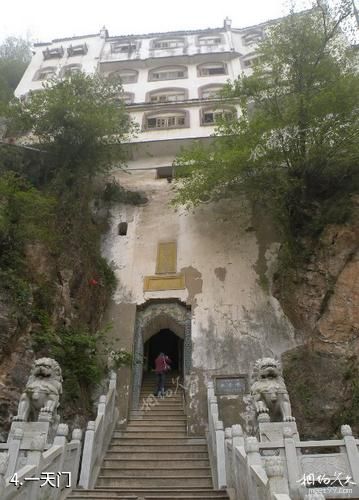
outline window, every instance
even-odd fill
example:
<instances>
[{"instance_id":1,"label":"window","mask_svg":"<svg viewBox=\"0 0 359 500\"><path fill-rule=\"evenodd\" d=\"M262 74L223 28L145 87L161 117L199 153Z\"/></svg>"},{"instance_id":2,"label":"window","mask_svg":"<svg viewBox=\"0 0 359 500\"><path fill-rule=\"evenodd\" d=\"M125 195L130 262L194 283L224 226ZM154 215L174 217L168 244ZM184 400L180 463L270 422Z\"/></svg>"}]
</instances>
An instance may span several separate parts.
<instances>
[{"instance_id":1,"label":"window","mask_svg":"<svg viewBox=\"0 0 359 500\"><path fill-rule=\"evenodd\" d=\"M56 74L56 67L45 67L38 70L38 72L36 74L34 79L37 80L45 80L50 79L50 78L55 76Z\"/></svg>"},{"instance_id":2,"label":"window","mask_svg":"<svg viewBox=\"0 0 359 500\"><path fill-rule=\"evenodd\" d=\"M69 57L74 56L87 54L88 50L88 47L86 43L83 44L75 45L74 46L70 45L67 49L67 53Z\"/></svg>"},{"instance_id":3,"label":"window","mask_svg":"<svg viewBox=\"0 0 359 500\"><path fill-rule=\"evenodd\" d=\"M132 104L134 101L134 93L128 92L123 92L120 97L114 98L114 102L119 105L124 105L122 104L128 105Z\"/></svg>"},{"instance_id":4,"label":"window","mask_svg":"<svg viewBox=\"0 0 359 500\"><path fill-rule=\"evenodd\" d=\"M151 92L147 100L152 103L171 102L182 101L186 99L187 93L185 89L162 89L164 90Z\"/></svg>"},{"instance_id":5,"label":"window","mask_svg":"<svg viewBox=\"0 0 359 500\"><path fill-rule=\"evenodd\" d=\"M181 47L185 46L184 45L184 39L169 39L165 40L154 40L152 43L152 48L157 49L171 49Z\"/></svg>"},{"instance_id":6,"label":"window","mask_svg":"<svg viewBox=\"0 0 359 500\"><path fill-rule=\"evenodd\" d=\"M206 110L202 110L201 115L201 124L204 125L211 125L215 124L218 120L223 119L231 119L235 115L235 111L231 109L208 109Z\"/></svg>"},{"instance_id":7,"label":"window","mask_svg":"<svg viewBox=\"0 0 359 500\"><path fill-rule=\"evenodd\" d=\"M254 64L258 59L259 58L251 58L253 59L248 59L243 62L244 66L247 68L249 68L253 66Z\"/></svg>"},{"instance_id":8,"label":"window","mask_svg":"<svg viewBox=\"0 0 359 500\"><path fill-rule=\"evenodd\" d=\"M157 129L180 128L186 126L186 113L181 111L182 112L173 112L163 113L156 115L150 115L145 118L145 129L150 129L148 130Z\"/></svg>"},{"instance_id":9,"label":"window","mask_svg":"<svg viewBox=\"0 0 359 500\"><path fill-rule=\"evenodd\" d=\"M64 54L64 50L62 46L61 47L51 48L52 49L48 48L47 49L43 51L43 56L45 60L55 58L61 58Z\"/></svg>"},{"instance_id":10,"label":"window","mask_svg":"<svg viewBox=\"0 0 359 500\"><path fill-rule=\"evenodd\" d=\"M244 35L242 38L243 45L248 46L254 45L258 43L263 39L263 35L262 31L254 31L256 32L251 32Z\"/></svg>"},{"instance_id":11,"label":"window","mask_svg":"<svg viewBox=\"0 0 359 500\"><path fill-rule=\"evenodd\" d=\"M118 225L118 234L121 236L126 236L127 234L128 227L128 223L126 222L120 222Z\"/></svg>"},{"instance_id":12,"label":"window","mask_svg":"<svg viewBox=\"0 0 359 500\"><path fill-rule=\"evenodd\" d=\"M126 105L132 104L134 101L134 95L133 93L125 92L123 95L123 100Z\"/></svg>"},{"instance_id":13,"label":"window","mask_svg":"<svg viewBox=\"0 0 359 500\"><path fill-rule=\"evenodd\" d=\"M227 68L225 64L223 63L207 63L200 66L198 66L198 76L224 75L227 74Z\"/></svg>"},{"instance_id":14,"label":"window","mask_svg":"<svg viewBox=\"0 0 359 500\"><path fill-rule=\"evenodd\" d=\"M137 44L132 42L113 42L115 43L111 43L111 52L114 53L129 53L133 52L137 50Z\"/></svg>"},{"instance_id":15,"label":"window","mask_svg":"<svg viewBox=\"0 0 359 500\"><path fill-rule=\"evenodd\" d=\"M202 36L198 38L198 44L201 46L211 46L218 45L222 43L222 39L220 36L216 37L210 36Z\"/></svg>"},{"instance_id":16,"label":"window","mask_svg":"<svg viewBox=\"0 0 359 500\"><path fill-rule=\"evenodd\" d=\"M224 86L225 85L208 85L210 86L206 86L199 89L199 97L203 99L211 99L218 98L220 97L220 93Z\"/></svg>"},{"instance_id":17,"label":"window","mask_svg":"<svg viewBox=\"0 0 359 500\"><path fill-rule=\"evenodd\" d=\"M187 67L177 66L179 67L168 67L155 69L149 72L149 81L156 81L169 80L174 79L187 78Z\"/></svg>"},{"instance_id":18,"label":"window","mask_svg":"<svg viewBox=\"0 0 359 500\"><path fill-rule=\"evenodd\" d=\"M123 84L134 83L136 83L138 78L138 72L135 70L120 70L110 74L113 75L118 75L120 78Z\"/></svg>"},{"instance_id":19,"label":"window","mask_svg":"<svg viewBox=\"0 0 359 500\"><path fill-rule=\"evenodd\" d=\"M67 78L74 74L82 72L81 71L81 65L79 64L74 64L70 65L64 66L61 72L61 76Z\"/></svg>"}]
</instances>

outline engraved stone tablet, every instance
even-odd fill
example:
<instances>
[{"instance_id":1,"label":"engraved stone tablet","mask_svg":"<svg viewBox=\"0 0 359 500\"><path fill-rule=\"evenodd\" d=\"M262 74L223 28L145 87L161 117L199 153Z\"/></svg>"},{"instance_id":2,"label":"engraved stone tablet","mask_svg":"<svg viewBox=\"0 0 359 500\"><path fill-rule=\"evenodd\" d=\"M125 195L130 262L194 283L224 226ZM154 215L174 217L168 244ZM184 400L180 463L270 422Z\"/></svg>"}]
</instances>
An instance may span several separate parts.
<instances>
[{"instance_id":1,"label":"engraved stone tablet","mask_svg":"<svg viewBox=\"0 0 359 500\"><path fill-rule=\"evenodd\" d=\"M246 376L234 376L232 377L224 378L220 377L216 378L216 395L241 395L245 394L247 389L246 385Z\"/></svg>"}]
</instances>

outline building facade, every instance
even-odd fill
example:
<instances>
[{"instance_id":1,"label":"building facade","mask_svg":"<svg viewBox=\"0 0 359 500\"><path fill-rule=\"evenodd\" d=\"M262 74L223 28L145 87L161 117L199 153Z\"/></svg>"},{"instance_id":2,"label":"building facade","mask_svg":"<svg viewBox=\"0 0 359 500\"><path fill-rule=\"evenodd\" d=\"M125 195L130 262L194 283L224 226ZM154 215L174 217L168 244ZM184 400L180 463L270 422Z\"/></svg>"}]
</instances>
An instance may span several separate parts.
<instances>
[{"instance_id":1,"label":"building facade","mask_svg":"<svg viewBox=\"0 0 359 500\"><path fill-rule=\"evenodd\" d=\"M296 345L294 331L268 286L275 267L275 258L278 245L268 220L258 219L244 200L233 199L204 204L193 212L169 205L173 194L172 163L180 149L199 141L210 141L214 132L216 117L240 112L237 103L224 104L218 98L218 93L225 83L249 72L256 57L256 44L262 38L269 23L242 29L234 29L227 18L222 28L125 36L110 36L105 28L97 35L55 40L46 44L37 44L34 56L16 91L17 97L23 97L30 91L40 90L44 80L53 75L65 76L77 71L106 74L118 73L122 78L124 100L140 131L130 144L130 159L126 172L114 168L112 174L126 189L143 192L148 202L138 206L122 204L113 209L111 228L103 240L103 254L113 265L119 282L107 318L114 326L112 334L119 345L134 353L134 369L122 373L122 389L129 397L121 399L123 423L127 419L128 406L139 406L139 391L142 379L152 369L155 356L162 350L172 357L174 373L183 376L189 417L189 433L202 434L206 424L206 384L212 377L228 397L228 425L231 412L237 412L236 401L247 389L249 365L261 356L277 356Z\"/></svg>"}]
</instances>

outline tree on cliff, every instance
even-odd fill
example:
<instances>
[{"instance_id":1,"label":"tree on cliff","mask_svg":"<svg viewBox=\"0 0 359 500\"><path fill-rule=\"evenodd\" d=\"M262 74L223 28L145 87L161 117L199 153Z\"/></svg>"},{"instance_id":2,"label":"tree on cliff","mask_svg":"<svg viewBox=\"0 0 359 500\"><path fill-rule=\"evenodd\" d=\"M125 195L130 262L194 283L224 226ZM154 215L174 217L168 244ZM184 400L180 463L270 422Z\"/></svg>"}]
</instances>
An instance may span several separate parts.
<instances>
[{"instance_id":1,"label":"tree on cliff","mask_svg":"<svg viewBox=\"0 0 359 500\"><path fill-rule=\"evenodd\" d=\"M15 37L7 37L0 46L0 113L3 106L12 98L13 93L21 78L31 57L30 44L29 42L21 38Z\"/></svg>"},{"instance_id":2,"label":"tree on cliff","mask_svg":"<svg viewBox=\"0 0 359 500\"><path fill-rule=\"evenodd\" d=\"M113 271L101 255L100 246L101 236L106 224L106 209L102 218L94 211L94 199L103 196L103 183L100 178L113 166L122 166L126 157L123 143L134 128L121 99L122 89L119 80L80 73L67 78L47 82L42 90L31 94L23 101L14 100L8 105L7 119L10 133L21 138L13 144L0 144L0 299L10 304L12 317L19 320L15 337L27 337L22 345L31 345L36 354L54 356L61 364L65 381L65 396L70 414L73 407L90 408L90 391L103 373L103 361L98 354L96 341L101 337L100 348L105 349L105 337L98 333L99 322L116 282ZM45 267L32 265L31 254L40 257ZM89 281L94 278L102 285L89 287ZM61 293L66 278L66 296ZM0 347L0 363L4 354Z\"/></svg>"},{"instance_id":3,"label":"tree on cliff","mask_svg":"<svg viewBox=\"0 0 359 500\"><path fill-rule=\"evenodd\" d=\"M318 0L312 10L300 13L291 12L287 17L271 26L259 46L252 75L240 77L226 87L223 97L238 103L241 109L240 117L231 119L226 118L219 121L215 140L210 147L198 145L181 153L175 162L177 177L175 203L191 206L209 200L241 193L270 210L290 241L307 232L315 235L328 222L339 222L347 215L350 195L359 189L359 146L358 127L359 79L354 52L349 46L343 34L343 27L352 14L352 1L344 0L332 8L323 0Z\"/></svg>"}]
</instances>

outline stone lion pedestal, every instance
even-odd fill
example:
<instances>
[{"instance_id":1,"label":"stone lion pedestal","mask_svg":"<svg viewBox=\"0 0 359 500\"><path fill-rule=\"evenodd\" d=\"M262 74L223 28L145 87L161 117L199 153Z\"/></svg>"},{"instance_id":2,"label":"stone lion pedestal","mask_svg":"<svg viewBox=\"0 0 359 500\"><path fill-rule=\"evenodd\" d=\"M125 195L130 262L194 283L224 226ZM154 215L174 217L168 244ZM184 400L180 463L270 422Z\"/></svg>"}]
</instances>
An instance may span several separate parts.
<instances>
[{"instance_id":1,"label":"stone lion pedestal","mask_svg":"<svg viewBox=\"0 0 359 500\"><path fill-rule=\"evenodd\" d=\"M259 422L258 425L259 442L283 442L285 436L291 436L295 441L299 442L300 440L299 434L297 428L296 422Z\"/></svg>"}]
</instances>

